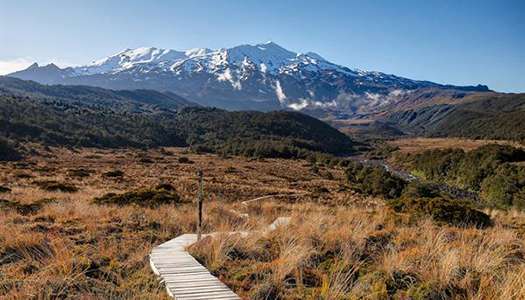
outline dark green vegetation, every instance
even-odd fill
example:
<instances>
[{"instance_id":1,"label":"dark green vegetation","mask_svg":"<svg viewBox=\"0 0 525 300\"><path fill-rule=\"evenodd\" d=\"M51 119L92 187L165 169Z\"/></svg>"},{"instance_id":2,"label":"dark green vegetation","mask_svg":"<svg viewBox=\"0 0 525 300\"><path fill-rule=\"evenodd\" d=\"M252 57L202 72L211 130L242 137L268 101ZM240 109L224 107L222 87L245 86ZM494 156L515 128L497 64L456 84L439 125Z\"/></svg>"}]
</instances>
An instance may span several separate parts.
<instances>
[{"instance_id":1,"label":"dark green vegetation","mask_svg":"<svg viewBox=\"0 0 525 300\"><path fill-rule=\"evenodd\" d=\"M112 105L104 105L100 103L81 100L68 100L67 96L52 98L48 96L34 95L29 92L23 95L18 92L2 91L0 95L0 135L18 141L34 141L52 145L111 147L140 147L160 145L183 145L183 141L175 131L172 117L162 112L152 113L128 111L124 109L127 102L118 101L113 98L100 96ZM71 90L75 87L67 87ZM110 106L115 105L118 109ZM74 91L70 91L73 96Z\"/></svg>"},{"instance_id":2,"label":"dark green vegetation","mask_svg":"<svg viewBox=\"0 0 525 300\"><path fill-rule=\"evenodd\" d=\"M352 151L352 143L348 137L325 123L316 119L300 113L283 111L263 113L259 112L227 112L219 109L185 108L179 115L180 132L186 132L186 140L196 151L215 152L260 157L281 157L285 158L298 157L305 157L311 152L322 152L334 154L344 154Z\"/></svg>"},{"instance_id":3,"label":"dark green vegetation","mask_svg":"<svg viewBox=\"0 0 525 300\"><path fill-rule=\"evenodd\" d=\"M387 122L394 125L411 134L438 137L463 137L477 139L502 139L520 141L525 141L525 94L502 94L491 93L476 96L465 102L457 104L441 104L415 109L393 113L386 118Z\"/></svg>"},{"instance_id":4,"label":"dark green vegetation","mask_svg":"<svg viewBox=\"0 0 525 300\"><path fill-rule=\"evenodd\" d=\"M188 107L187 102L181 103L173 99L174 95L147 91L111 91L98 88L75 86L45 86L32 82L0 77L0 135L19 141L34 141L54 145L105 147L191 146L195 151L263 157L304 157L313 152L326 152L332 154L348 153L352 151L352 143L348 137L323 122L311 117L295 112L229 112L217 109Z\"/></svg>"},{"instance_id":5,"label":"dark green vegetation","mask_svg":"<svg viewBox=\"0 0 525 300\"><path fill-rule=\"evenodd\" d=\"M475 150L468 152L458 149L432 150L398 159L404 166L425 180L435 182L444 183L478 193L485 204L492 207L504 208L515 207L525 209L525 166L519 163L525 161L525 151L513 147L493 144L481 147Z\"/></svg>"},{"instance_id":6,"label":"dark green vegetation","mask_svg":"<svg viewBox=\"0 0 525 300\"><path fill-rule=\"evenodd\" d=\"M9 161L16 160L20 159L20 155L17 150L13 147L13 145L6 140L1 138L0 139L0 161Z\"/></svg>"},{"instance_id":7,"label":"dark green vegetation","mask_svg":"<svg viewBox=\"0 0 525 300\"><path fill-rule=\"evenodd\" d=\"M110 171L103 173L103 176L113 178L119 177L123 177L124 176L124 172L120 170L114 170Z\"/></svg>"},{"instance_id":8,"label":"dark green vegetation","mask_svg":"<svg viewBox=\"0 0 525 300\"><path fill-rule=\"evenodd\" d=\"M126 205L138 205L138 206L154 208L164 204L179 204L184 202L178 194L173 186L166 184L162 184L156 187L148 189L142 189L121 194L109 193L101 197L94 199L94 203L99 204L117 205L121 206Z\"/></svg>"},{"instance_id":9,"label":"dark green vegetation","mask_svg":"<svg viewBox=\"0 0 525 300\"><path fill-rule=\"evenodd\" d=\"M42 189L48 191L55 191L71 193L79 191L78 190L78 188L72 184L59 182L52 180L46 180L42 181L37 181L34 183Z\"/></svg>"},{"instance_id":10,"label":"dark green vegetation","mask_svg":"<svg viewBox=\"0 0 525 300\"><path fill-rule=\"evenodd\" d=\"M381 166L364 165L356 162L350 162L348 167L345 172L348 181L353 189L358 192L367 195L380 197L384 198L389 206L393 208L396 212L410 214L413 218L426 217L430 217L435 221L439 223L444 223L455 226L467 226L486 227L491 225L490 217L484 213L476 209L472 203L468 201L464 201L454 200L452 196L446 193L440 191L434 186L416 182L408 182L390 173Z\"/></svg>"},{"instance_id":11,"label":"dark green vegetation","mask_svg":"<svg viewBox=\"0 0 525 300\"><path fill-rule=\"evenodd\" d=\"M352 184L354 189L364 194L374 196L382 196L388 199L398 198L402 193L407 183L402 179L393 175L382 167L378 166L369 166L355 162L351 162L346 170L347 180Z\"/></svg>"},{"instance_id":12,"label":"dark green vegetation","mask_svg":"<svg viewBox=\"0 0 525 300\"><path fill-rule=\"evenodd\" d=\"M401 197L388 202L388 205L393 208L396 212L407 213L415 217L421 217L428 216L438 223L448 224L456 226L474 226L482 228L489 227L492 223L490 217L486 214L476 209L475 205L470 201L452 199L452 197L441 192L429 185L414 182L407 185Z\"/></svg>"},{"instance_id":13,"label":"dark green vegetation","mask_svg":"<svg viewBox=\"0 0 525 300\"><path fill-rule=\"evenodd\" d=\"M18 212L20 214L25 215L32 214L37 212L44 206L53 202L54 202L54 199L43 199L27 204L20 203L19 201L15 201L0 199L0 211L8 211L10 210Z\"/></svg>"},{"instance_id":14,"label":"dark green vegetation","mask_svg":"<svg viewBox=\"0 0 525 300\"><path fill-rule=\"evenodd\" d=\"M187 157L183 156L178 158L178 162L184 164L191 164L194 162L192 161Z\"/></svg>"}]
</instances>

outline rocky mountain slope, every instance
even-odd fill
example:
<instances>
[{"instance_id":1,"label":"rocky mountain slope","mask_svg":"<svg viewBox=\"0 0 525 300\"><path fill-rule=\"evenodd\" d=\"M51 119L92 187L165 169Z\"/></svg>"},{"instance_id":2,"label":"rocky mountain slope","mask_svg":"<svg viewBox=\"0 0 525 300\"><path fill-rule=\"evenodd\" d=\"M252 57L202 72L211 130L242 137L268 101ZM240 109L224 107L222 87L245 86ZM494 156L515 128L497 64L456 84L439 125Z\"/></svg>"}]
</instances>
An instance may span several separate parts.
<instances>
[{"instance_id":1,"label":"rocky mountain slope","mask_svg":"<svg viewBox=\"0 0 525 300\"><path fill-rule=\"evenodd\" d=\"M183 51L153 48L127 49L114 55L93 62L87 65L62 69L52 64L45 66L34 64L25 70L13 73L8 76L50 84L85 85L114 89L151 89L159 91L169 91L203 105L238 110L264 110L287 109L306 111L314 115L344 117L381 111L401 102L406 106L414 99L421 99L421 94L431 94L429 101L442 94L453 94L462 97L467 94L489 91L486 86L470 86L462 87L438 84L433 82L413 80L389 74L352 69L333 63L314 53L297 53L288 50L272 42L253 45L243 45L226 49L194 49Z\"/></svg>"}]
</instances>

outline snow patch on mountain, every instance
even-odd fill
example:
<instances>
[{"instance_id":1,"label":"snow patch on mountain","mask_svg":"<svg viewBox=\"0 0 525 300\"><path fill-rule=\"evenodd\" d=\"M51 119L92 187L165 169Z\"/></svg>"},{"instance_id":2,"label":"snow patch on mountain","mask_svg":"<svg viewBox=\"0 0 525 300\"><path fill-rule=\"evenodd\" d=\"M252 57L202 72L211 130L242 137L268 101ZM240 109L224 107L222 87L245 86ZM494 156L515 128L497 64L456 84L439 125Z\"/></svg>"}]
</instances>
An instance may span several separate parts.
<instances>
[{"instance_id":1,"label":"snow patch on mountain","mask_svg":"<svg viewBox=\"0 0 525 300\"><path fill-rule=\"evenodd\" d=\"M180 74L182 68L186 71L205 69L214 72L224 72L225 68L231 66L249 68L253 66L263 73L273 74L286 73L290 74L303 69L313 72L330 69L348 73L350 70L327 61L318 54L311 52L300 54L290 51L272 42L262 44L252 45L243 45L227 49L219 49L197 48L181 51L151 47L144 47L133 49L127 49L106 58L95 61L90 64L73 68L75 76L115 73L126 71L130 71L134 68L140 68L141 72L146 72L159 68L164 71L169 71Z\"/></svg>"},{"instance_id":2,"label":"snow patch on mountain","mask_svg":"<svg viewBox=\"0 0 525 300\"><path fill-rule=\"evenodd\" d=\"M214 105L230 109L271 109L288 108L299 110L307 108L337 110L351 113L373 111L405 99L408 94L421 88L451 88L426 81L418 81L378 72L361 71L335 64L312 52L298 53L286 49L272 42L254 45L241 45L236 47L219 49L197 48L181 51L151 47L144 47L125 50L87 65L62 69L55 66L41 66L35 65L25 70L13 73L12 76L48 84L85 84L117 89L148 89L167 90L187 97L203 105ZM466 87L472 90L487 88L481 87Z\"/></svg>"},{"instance_id":3,"label":"snow patch on mountain","mask_svg":"<svg viewBox=\"0 0 525 300\"><path fill-rule=\"evenodd\" d=\"M275 89L276 95L278 99L281 104L285 102L286 98L286 96L282 88L279 80L277 80Z\"/></svg>"},{"instance_id":4,"label":"snow patch on mountain","mask_svg":"<svg viewBox=\"0 0 525 300\"><path fill-rule=\"evenodd\" d=\"M230 68L227 68L222 74L218 74L217 79L220 81L226 81L230 82L233 88L237 90L241 90L242 88L240 81L234 79L234 78L232 75Z\"/></svg>"}]
</instances>

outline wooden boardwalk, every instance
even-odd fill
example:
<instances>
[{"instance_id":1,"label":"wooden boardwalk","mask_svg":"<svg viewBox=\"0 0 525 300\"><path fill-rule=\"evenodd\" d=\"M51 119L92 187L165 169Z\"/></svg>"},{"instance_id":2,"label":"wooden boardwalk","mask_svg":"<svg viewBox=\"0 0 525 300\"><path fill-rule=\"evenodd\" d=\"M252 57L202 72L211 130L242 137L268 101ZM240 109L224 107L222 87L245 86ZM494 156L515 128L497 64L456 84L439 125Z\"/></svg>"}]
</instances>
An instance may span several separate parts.
<instances>
[{"instance_id":1,"label":"wooden boardwalk","mask_svg":"<svg viewBox=\"0 0 525 300\"><path fill-rule=\"evenodd\" d=\"M161 277L166 286L167 291L170 296L176 299L183 299L192 300L203 299L218 300L241 299L223 283L213 275L184 249L197 241L197 234L184 234L154 248L150 255L150 265L155 274ZM290 217L278 217L272 224L268 226L267 231L271 231L281 226L285 226L290 222ZM238 233L246 236L249 232L233 232L229 234ZM213 233L209 234L204 234L202 237L213 235Z\"/></svg>"},{"instance_id":2,"label":"wooden boardwalk","mask_svg":"<svg viewBox=\"0 0 525 300\"><path fill-rule=\"evenodd\" d=\"M165 283L168 294L176 299L186 299L190 300L205 299L218 299L223 300L240 298L223 283L215 277L203 266L185 250L186 247L196 242L197 238L197 234L185 234L162 244L154 248L150 255L150 264L152 269Z\"/></svg>"}]
</instances>

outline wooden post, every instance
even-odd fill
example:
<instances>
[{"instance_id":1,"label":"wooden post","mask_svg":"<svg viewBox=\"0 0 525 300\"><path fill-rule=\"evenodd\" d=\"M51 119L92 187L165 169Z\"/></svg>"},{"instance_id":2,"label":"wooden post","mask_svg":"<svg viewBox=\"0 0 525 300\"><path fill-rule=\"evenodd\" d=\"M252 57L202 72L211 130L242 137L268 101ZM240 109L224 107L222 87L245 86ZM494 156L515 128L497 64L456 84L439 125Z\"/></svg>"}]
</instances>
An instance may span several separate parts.
<instances>
[{"instance_id":1,"label":"wooden post","mask_svg":"<svg viewBox=\"0 0 525 300\"><path fill-rule=\"evenodd\" d=\"M197 174L199 178L199 187L197 205L197 241L201 240L202 220L203 199L203 174L202 170L198 170Z\"/></svg>"}]
</instances>

